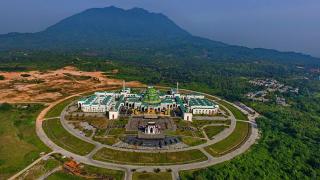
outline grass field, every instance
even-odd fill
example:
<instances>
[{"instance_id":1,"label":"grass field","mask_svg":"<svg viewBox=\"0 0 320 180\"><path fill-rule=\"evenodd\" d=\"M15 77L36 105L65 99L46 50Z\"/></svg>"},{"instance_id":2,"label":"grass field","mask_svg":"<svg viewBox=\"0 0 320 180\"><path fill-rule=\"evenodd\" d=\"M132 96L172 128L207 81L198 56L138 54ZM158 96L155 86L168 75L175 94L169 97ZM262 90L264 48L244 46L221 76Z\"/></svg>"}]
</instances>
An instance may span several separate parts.
<instances>
[{"instance_id":1,"label":"grass field","mask_svg":"<svg viewBox=\"0 0 320 180\"><path fill-rule=\"evenodd\" d=\"M103 144L110 145L112 145L120 141L117 137L113 137L109 136L111 137L93 137L93 141L94 140Z\"/></svg>"},{"instance_id":2,"label":"grass field","mask_svg":"<svg viewBox=\"0 0 320 180\"><path fill-rule=\"evenodd\" d=\"M161 165L178 164L182 164L207 160L207 157L199 150L193 150L177 152L150 153L120 151L107 148L101 148L93 157L93 159L102 161L118 163L123 164L129 164L152 165L157 165L155 164Z\"/></svg>"},{"instance_id":3,"label":"grass field","mask_svg":"<svg viewBox=\"0 0 320 180\"><path fill-rule=\"evenodd\" d=\"M241 120L248 120L248 117L238 109L232 105L224 101L217 101L221 104L227 108L232 112L236 119Z\"/></svg>"},{"instance_id":4,"label":"grass field","mask_svg":"<svg viewBox=\"0 0 320 180\"><path fill-rule=\"evenodd\" d=\"M222 124L229 125L231 124L231 120L229 119L227 120L193 120L191 124L192 124L192 126L199 128L203 127L204 125L213 124Z\"/></svg>"},{"instance_id":5,"label":"grass field","mask_svg":"<svg viewBox=\"0 0 320 180\"><path fill-rule=\"evenodd\" d=\"M180 138L183 143L188 145L191 146L196 146L204 143L207 141L204 139L197 138L191 137L182 137Z\"/></svg>"},{"instance_id":6,"label":"grass field","mask_svg":"<svg viewBox=\"0 0 320 180\"><path fill-rule=\"evenodd\" d=\"M35 121L36 117L40 111L45 107L39 104L35 104L28 106L13 107L13 106L6 104L0 105L0 179L6 179L13 175L20 170L21 170L38 158L39 158L39 153L44 152L48 152L51 150L43 144L41 140L37 137L35 129Z\"/></svg>"},{"instance_id":7,"label":"grass field","mask_svg":"<svg viewBox=\"0 0 320 180\"><path fill-rule=\"evenodd\" d=\"M47 160L43 160L39 162L35 165L33 166L24 173L18 177L18 179L22 179L27 180L37 179L43 175L49 172L55 168L62 165L62 163L57 160L53 158L51 158Z\"/></svg>"},{"instance_id":8,"label":"grass field","mask_svg":"<svg viewBox=\"0 0 320 180\"><path fill-rule=\"evenodd\" d=\"M49 118L56 117L60 116L60 115L64 108L68 105L73 101L77 99L79 99L79 98L77 95L76 97L72 97L67 99L66 100L61 102L49 110L50 111L46 114L45 118Z\"/></svg>"},{"instance_id":9,"label":"grass field","mask_svg":"<svg viewBox=\"0 0 320 180\"><path fill-rule=\"evenodd\" d=\"M172 176L170 172L162 172L156 173L144 172L146 173L142 172L135 172L134 174L133 172L132 180L171 180L172 178Z\"/></svg>"},{"instance_id":10,"label":"grass field","mask_svg":"<svg viewBox=\"0 0 320 180\"><path fill-rule=\"evenodd\" d=\"M70 174L67 173L62 171L57 171L59 172L56 172L52 174L48 177L47 176L46 180L85 180L85 178L80 177Z\"/></svg>"},{"instance_id":11,"label":"grass field","mask_svg":"<svg viewBox=\"0 0 320 180\"><path fill-rule=\"evenodd\" d=\"M216 135L223 131L225 129L229 127L227 126L208 126L204 128L204 130L208 137L211 139Z\"/></svg>"},{"instance_id":12,"label":"grass field","mask_svg":"<svg viewBox=\"0 0 320 180\"><path fill-rule=\"evenodd\" d=\"M81 155L85 155L92 151L94 149L94 145L81 140L76 137L72 135L63 128L59 119L51 119L49 120L45 120L43 123L43 128L48 137L59 146L71 152Z\"/></svg>"},{"instance_id":13,"label":"grass field","mask_svg":"<svg viewBox=\"0 0 320 180\"><path fill-rule=\"evenodd\" d=\"M223 140L215 144L205 147L205 150L213 156L220 156L225 154L239 147L246 139L249 135L250 133L250 124L246 122L240 122L238 121L236 125L235 130L231 133L232 134Z\"/></svg>"},{"instance_id":14,"label":"grass field","mask_svg":"<svg viewBox=\"0 0 320 180\"><path fill-rule=\"evenodd\" d=\"M84 172L89 176L98 176L98 177L94 179L109 179L122 180L124 177L124 172L122 171L114 170L103 168L96 167L84 164L82 169L80 170ZM47 180L85 180L86 178L70 174L62 171L59 171L54 173L47 178Z\"/></svg>"}]
</instances>

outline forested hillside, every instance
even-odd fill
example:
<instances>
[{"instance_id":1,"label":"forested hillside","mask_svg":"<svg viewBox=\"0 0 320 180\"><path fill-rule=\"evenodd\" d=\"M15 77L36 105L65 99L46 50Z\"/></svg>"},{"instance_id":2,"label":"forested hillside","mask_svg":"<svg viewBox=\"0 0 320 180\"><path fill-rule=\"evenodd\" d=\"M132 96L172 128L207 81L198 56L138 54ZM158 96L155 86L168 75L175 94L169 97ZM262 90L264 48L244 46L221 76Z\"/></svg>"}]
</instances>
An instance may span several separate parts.
<instances>
[{"instance_id":1,"label":"forested hillside","mask_svg":"<svg viewBox=\"0 0 320 180\"><path fill-rule=\"evenodd\" d=\"M312 64L320 64L320 59L311 56L292 52L282 52L266 49L254 49L240 46L230 45L212 40L194 36L178 26L165 15L157 13L152 13L140 8L126 10L114 7L89 9L69 17L55 24L40 32L34 33L12 33L0 35L0 50L4 51L9 50L53 50L63 52L86 52L106 56L125 57L130 56L142 60L152 61L158 57L166 57L161 59L178 59L186 61L196 61L203 60L210 61L253 62L262 60L277 63Z\"/></svg>"}]
</instances>

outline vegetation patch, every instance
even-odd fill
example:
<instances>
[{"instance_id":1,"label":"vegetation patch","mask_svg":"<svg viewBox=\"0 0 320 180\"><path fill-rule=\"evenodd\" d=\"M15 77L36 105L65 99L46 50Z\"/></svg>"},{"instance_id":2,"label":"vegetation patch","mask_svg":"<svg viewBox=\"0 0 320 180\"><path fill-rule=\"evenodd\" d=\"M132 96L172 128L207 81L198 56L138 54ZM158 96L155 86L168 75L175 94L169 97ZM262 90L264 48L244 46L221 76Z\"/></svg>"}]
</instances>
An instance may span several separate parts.
<instances>
[{"instance_id":1,"label":"vegetation patch","mask_svg":"<svg viewBox=\"0 0 320 180\"><path fill-rule=\"evenodd\" d=\"M95 137L97 136L93 137L93 140L99 142L103 144L110 145L112 145L120 141L117 137Z\"/></svg>"},{"instance_id":2,"label":"vegetation patch","mask_svg":"<svg viewBox=\"0 0 320 180\"><path fill-rule=\"evenodd\" d=\"M81 155L85 155L92 151L94 149L94 145L87 142L83 141L72 135L64 129L59 119L52 119L48 120L43 121L43 128L48 137L55 143L62 148L74 153Z\"/></svg>"},{"instance_id":3,"label":"vegetation patch","mask_svg":"<svg viewBox=\"0 0 320 180\"><path fill-rule=\"evenodd\" d=\"M161 172L157 173L145 172L134 172L132 178L134 180L167 180L172 179L172 176L170 172Z\"/></svg>"},{"instance_id":4,"label":"vegetation patch","mask_svg":"<svg viewBox=\"0 0 320 180\"><path fill-rule=\"evenodd\" d=\"M192 150L176 152L146 153L142 152L120 151L107 148L101 148L93 157L93 159L103 161L123 164L127 164L148 165L158 165L181 164L197 162L207 160L207 157L199 150Z\"/></svg>"},{"instance_id":5,"label":"vegetation patch","mask_svg":"<svg viewBox=\"0 0 320 180\"><path fill-rule=\"evenodd\" d=\"M2 104L0 107L0 179L6 179L24 168L35 160L40 157L40 152L48 152L51 150L47 147L46 147L38 137L35 130L35 120L39 112L44 108L42 105L37 104L27 105L29 104L16 105Z\"/></svg>"},{"instance_id":6,"label":"vegetation patch","mask_svg":"<svg viewBox=\"0 0 320 180\"><path fill-rule=\"evenodd\" d=\"M221 101L218 102L227 108L232 112L236 119L241 120L248 120L248 119L247 115L246 115L237 108L232 105L231 104L224 101L219 100Z\"/></svg>"},{"instance_id":7,"label":"vegetation patch","mask_svg":"<svg viewBox=\"0 0 320 180\"><path fill-rule=\"evenodd\" d=\"M6 78L2 75L0 75L0 80L4 80Z\"/></svg>"},{"instance_id":8,"label":"vegetation patch","mask_svg":"<svg viewBox=\"0 0 320 180\"><path fill-rule=\"evenodd\" d=\"M71 174L68 173L63 171L59 171L57 172L56 172L47 177L46 180L63 180L61 179L66 180L85 180L85 178L81 177Z\"/></svg>"},{"instance_id":9,"label":"vegetation patch","mask_svg":"<svg viewBox=\"0 0 320 180\"><path fill-rule=\"evenodd\" d=\"M237 122L235 129L228 137L223 140L216 143L207 147L205 147L205 150L211 154L213 156L220 156L225 154L239 147L246 139L249 136L250 132L250 124L246 122Z\"/></svg>"},{"instance_id":10,"label":"vegetation patch","mask_svg":"<svg viewBox=\"0 0 320 180\"><path fill-rule=\"evenodd\" d=\"M62 165L59 161L51 157L50 159L44 160L41 161L36 164L29 169L24 173L17 178L20 179L27 179L25 180L37 179L46 173L50 172L50 171L59 166Z\"/></svg>"},{"instance_id":11,"label":"vegetation patch","mask_svg":"<svg viewBox=\"0 0 320 180\"><path fill-rule=\"evenodd\" d=\"M67 99L63 101L51 108L47 114L46 114L45 118L49 118L56 117L60 116L60 115L65 107L75 100L79 98L80 97L74 96L76 97L72 97Z\"/></svg>"},{"instance_id":12,"label":"vegetation patch","mask_svg":"<svg viewBox=\"0 0 320 180\"><path fill-rule=\"evenodd\" d=\"M122 180L124 177L124 172L119 170L115 170L103 168L93 166L85 164L82 170L88 174L95 174L100 176L109 177L110 179L113 178L117 180Z\"/></svg>"},{"instance_id":13,"label":"vegetation patch","mask_svg":"<svg viewBox=\"0 0 320 180\"><path fill-rule=\"evenodd\" d=\"M207 142L206 141L205 139L190 137L180 137L180 140L185 144L191 146L196 146Z\"/></svg>"},{"instance_id":14,"label":"vegetation patch","mask_svg":"<svg viewBox=\"0 0 320 180\"><path fill-rule=\"evenodd\" d=\"M208 126L204 128L204 130L208 137L211 139L216 135L223 131L225 129L229 127L227 126Z\"/></svg>"}]
</instances>

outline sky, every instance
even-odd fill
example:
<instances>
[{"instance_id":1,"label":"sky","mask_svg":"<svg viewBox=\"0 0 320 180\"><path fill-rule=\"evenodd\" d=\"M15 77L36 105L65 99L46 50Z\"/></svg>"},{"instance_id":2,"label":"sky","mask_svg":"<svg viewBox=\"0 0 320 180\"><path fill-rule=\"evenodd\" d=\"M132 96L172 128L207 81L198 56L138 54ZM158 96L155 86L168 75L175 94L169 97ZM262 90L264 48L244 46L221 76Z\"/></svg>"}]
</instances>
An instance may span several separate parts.
<instances>
[{"instance_id":1,"label":"sky","mask_svg":"<svg viewBox=\"0 0 320 180\"><path fill-rule=\"evenodd\" d=\"M89 8L98 7L116 6L121 8L128 9L135 7L140 7L152 12L163 13L179 25L194 35L200 36L234 45L241 45L253 48L261 48L276 49L282 51L292 51L304 53L320 57L320 0L0 0L0 34L4 34L10 32L35 32L43 30L47 27L69 16Z\"/></svg>"}]
</instances>

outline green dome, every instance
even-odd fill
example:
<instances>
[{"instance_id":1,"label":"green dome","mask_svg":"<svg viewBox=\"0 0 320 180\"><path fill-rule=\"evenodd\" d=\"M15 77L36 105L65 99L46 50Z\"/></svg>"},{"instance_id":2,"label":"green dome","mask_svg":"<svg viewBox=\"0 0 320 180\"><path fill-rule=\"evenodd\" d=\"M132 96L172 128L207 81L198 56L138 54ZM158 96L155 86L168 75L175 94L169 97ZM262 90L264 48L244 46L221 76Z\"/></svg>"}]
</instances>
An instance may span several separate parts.
<instances>
[{"instance_id":1,"label":"green dome","mask_svg":"<svg viewBox=\"0 0 320 180\"><path fill-rule=\"evenodd\" d=\"M152 87L148 87L148 88L143 98L143 102L145 103L152 104L157 104L161 102L161 99L160 99L158 91L154 88Z\"/></svg>"}]
</instances>

